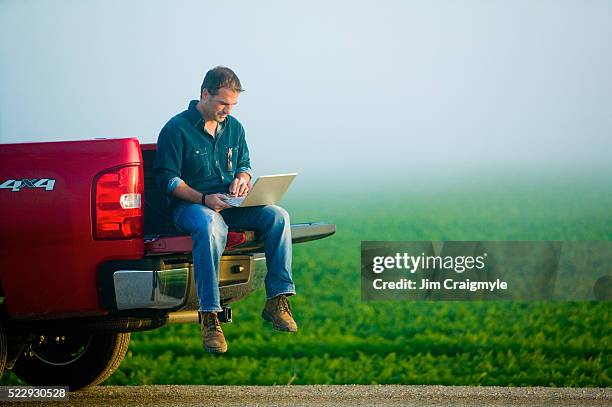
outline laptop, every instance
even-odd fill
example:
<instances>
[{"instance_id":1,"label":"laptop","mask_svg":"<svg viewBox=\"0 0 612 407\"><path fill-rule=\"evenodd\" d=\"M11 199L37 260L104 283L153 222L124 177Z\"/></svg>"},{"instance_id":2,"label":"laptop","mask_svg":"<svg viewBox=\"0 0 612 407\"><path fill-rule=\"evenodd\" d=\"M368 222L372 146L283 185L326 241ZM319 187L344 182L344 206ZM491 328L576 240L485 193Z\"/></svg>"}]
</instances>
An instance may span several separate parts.
<instances>
[{"instance_id":1,"label":"laptop","mask_svg":"<svg viewBox=\"0 0 612 407\"><path fill-rule=\"evenodd\" d=\"M295 177L298 173L287 173L289 174L267 175L258 177L258 178L246 196L238 197L234 197L230 195L226 195L225 202L234 207L246 207L266 205L272 205L278 203L285 193Z\"/></svg>"}]
</instances>

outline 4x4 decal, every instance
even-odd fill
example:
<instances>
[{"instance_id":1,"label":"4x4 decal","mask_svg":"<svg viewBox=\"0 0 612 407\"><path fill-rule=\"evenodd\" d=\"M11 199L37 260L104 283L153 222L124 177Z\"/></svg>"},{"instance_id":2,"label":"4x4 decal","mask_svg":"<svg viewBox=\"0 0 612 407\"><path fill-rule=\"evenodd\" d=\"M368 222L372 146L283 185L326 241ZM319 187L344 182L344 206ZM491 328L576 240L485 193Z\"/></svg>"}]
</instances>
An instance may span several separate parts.
<instances>
[{"instance_id":1,"label":"4x4 decal","mask_svg":"<svg viewBox=\"0 0 612 407\"><path fill-rule=\"evenodd\" d=\"M38 179L39 178L30 179L22 178L24 179L16 180L10 179L5 181L0 184L0 189L9 189L13 192L18 192L25 188L43 188L47 191L50 191L54 189L55 179L42 178Z\"/></svg>"}]
</instances>

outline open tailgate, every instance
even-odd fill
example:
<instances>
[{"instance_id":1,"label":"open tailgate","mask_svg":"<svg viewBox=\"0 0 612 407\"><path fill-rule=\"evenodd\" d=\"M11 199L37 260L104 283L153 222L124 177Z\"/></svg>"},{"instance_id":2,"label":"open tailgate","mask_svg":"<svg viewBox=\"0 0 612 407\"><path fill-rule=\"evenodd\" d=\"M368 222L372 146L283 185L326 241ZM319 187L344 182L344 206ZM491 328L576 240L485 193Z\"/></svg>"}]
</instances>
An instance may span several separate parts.
<instances>
[{"instance_id":1,"label":"open tailgate","mask_svg":"<svg viewBox=\"0 0 612 407\"><path fill-rule=\"evenodd\" d=\"M190 253L192 250L192 240L190 235L177 235L175 236L164 236L148 237L145 241L145 255L157 255L179 253ZM258 234L252 231L231 231L228 235L228 240L224 254L243 254L254 253L263 251L263 243ZM292 242L295 244L324 238L334 234L336 230L335 224L331 224L316 222L310 223L300 223L291 225Z\"/></svg>"}]
</instances>

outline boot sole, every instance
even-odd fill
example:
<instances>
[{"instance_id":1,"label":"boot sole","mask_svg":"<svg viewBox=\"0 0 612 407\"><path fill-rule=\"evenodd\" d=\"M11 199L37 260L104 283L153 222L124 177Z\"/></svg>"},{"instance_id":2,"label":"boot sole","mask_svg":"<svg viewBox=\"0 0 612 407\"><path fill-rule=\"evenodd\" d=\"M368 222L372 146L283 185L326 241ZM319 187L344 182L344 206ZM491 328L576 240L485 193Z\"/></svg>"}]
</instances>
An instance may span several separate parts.
<instances>
[{"instance_id":1,"label":"boot sole","mask_svg":"<svg viewBox=\"0 0 612 407\"><path fill-rule=\"evenodd\" d=\"M209 353L217 354L221 354L227 352L227 347L223 348L213 348L204 346L205 351Z\"/></svg>"}]
</instances>

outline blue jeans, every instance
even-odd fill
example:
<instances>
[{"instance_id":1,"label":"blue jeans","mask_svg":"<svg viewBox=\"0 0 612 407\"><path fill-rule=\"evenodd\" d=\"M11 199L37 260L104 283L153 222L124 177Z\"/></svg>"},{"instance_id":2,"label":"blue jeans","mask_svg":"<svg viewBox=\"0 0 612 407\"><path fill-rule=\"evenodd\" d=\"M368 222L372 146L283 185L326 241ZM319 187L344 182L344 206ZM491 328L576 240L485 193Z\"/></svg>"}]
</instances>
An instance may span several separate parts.
<instances>
[{"instance_id":1,"label":"blue jeans","mask_svg":"<svg viewBox=\"0 0 612 407\"><path fill-rule=\"evenodd\" d=\"M270 299L281 294L294 295L295 291L291 270L292 247L289 214L283 209L274 205L240 208L230 208L217 212L205 206L182 201L175 209L173 215L174 223L180 231L191 234L193 242L192 252L194 263L195 280L201 312L221 311L219 288L219 278L220 260L226 244L228 229L255 230L263 240L266 258L267 272L265 279L266 297Z\"/></svg>"}]
</instances>

